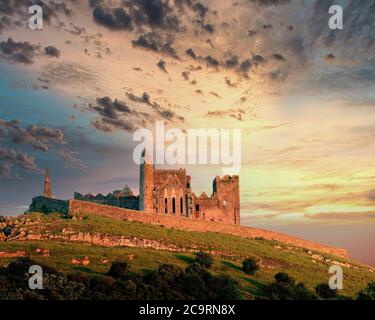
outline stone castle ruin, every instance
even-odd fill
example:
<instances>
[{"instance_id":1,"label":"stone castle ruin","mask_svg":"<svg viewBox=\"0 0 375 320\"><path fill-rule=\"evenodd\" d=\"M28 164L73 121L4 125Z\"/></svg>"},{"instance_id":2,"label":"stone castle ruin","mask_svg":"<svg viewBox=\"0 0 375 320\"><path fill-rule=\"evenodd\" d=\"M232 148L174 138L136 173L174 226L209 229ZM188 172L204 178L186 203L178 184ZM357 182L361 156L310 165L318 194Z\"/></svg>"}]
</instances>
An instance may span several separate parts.
<instances>
[{"instance_id":1,"label":"stone castle ruin","mask_svg":"<svg viewBox=\"0 0 375 320\"><path fill-rule=\"evenodd\" d=\"M240 225L240 207L239 176L216 177L213 182L213 190L212 195L208 196L204 193L199 196L195 195L191 187L191 177L187 175L185 169L173 170L166 170L156 169L147 156L143 155L143 160L140 166L140 188L139 196L135 196L127 185L123 190L116 190L106 196L99 194L95 196L90 194L84 196L78 193L74 193L74 199L68 200L60 200L55 198L52 192L50 178L47 170L43 195L33 199L28 212L60 213L65 216L79 219L89 214L104 216L119 220L124 220L145 223L194 232L215 232L238 236L244 238L255 238L278 241L290 245L344 257L348 257L347 250L328 246L272 231L258 229Z\"/></svg>"},{"instance_id":2,"label":"stone castle ruin","mask_svg":"<svg viewBox=\"0 0 375 320\"><path fill-rule=\"evenodd\" d=\"M116 190L105 196L101 194L95 195L90 194L84 195L74 192L74 200L67 201L55 199L52 193L49 173L46 170L45 186L43 196L33 198L29 211L71 213L70 201L77 201L91 203L100 206L107 206L138 211L140 215L144 213L160 216L173 216L177 218L208 221L222 223L230 225L240 225L240 201L239 176L216 177L213 182L212 196L208 196L204 193L199 196L195 195L191 187L191 176L187 175L185 169L172 170L156 169L149 157L144 153L141 160L139 186L139 196L135 196L127 185L121 190Z\"/></svg>"}]
</instances>

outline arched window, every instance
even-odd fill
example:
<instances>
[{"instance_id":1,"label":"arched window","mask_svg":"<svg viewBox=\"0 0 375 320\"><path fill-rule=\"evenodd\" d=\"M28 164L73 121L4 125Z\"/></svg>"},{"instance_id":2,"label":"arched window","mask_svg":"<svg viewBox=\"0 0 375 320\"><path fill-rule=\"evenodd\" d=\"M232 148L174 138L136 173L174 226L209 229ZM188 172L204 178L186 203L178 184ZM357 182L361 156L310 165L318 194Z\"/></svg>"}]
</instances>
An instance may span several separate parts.
<instances>
[{"instance_id":1,"label":"arched window","mask_svg":"<svg viewBox=\"0 0 375 320\"><path fill-rule=\"evenodd\" d=\"M183 199L184 198L180 197L180 213L183 214Z\"/></svg>"},{"instance_id":2,"label":"arched window","mask_svg":"<svg viewBox=\"0 0 375 320\"><path fill-rule=\"evenodd\" d=\"M165 198L165 212L167 215L168 211L168 200L169 199Z\"/></svg>"},{"instance_id":3,"label":"arched window","mask_svg":"<svg viewBox=\"0 0 375 320\"><path fill-rule=\"evenodd\" d=\"M173 197L172 202L172 210L173 214L176 214L176 201L175 197Z\"/></svg>"}]
</instances>

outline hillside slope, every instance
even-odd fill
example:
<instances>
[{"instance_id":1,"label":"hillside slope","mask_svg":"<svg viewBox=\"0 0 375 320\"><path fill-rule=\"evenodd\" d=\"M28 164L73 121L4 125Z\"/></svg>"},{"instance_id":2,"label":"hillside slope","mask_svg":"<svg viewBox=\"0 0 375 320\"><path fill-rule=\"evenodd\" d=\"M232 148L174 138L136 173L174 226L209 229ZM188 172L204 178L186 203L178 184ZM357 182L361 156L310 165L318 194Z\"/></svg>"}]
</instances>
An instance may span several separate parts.
<instances>
[{"instance_id":1,"label":"hillside slope","mask_svg":"<svg viewBox=\"0 0 375 320\"><path fill-rule=\"evenodd\" d=\"M240 283L244 297L251 299L256 297L261 286L272 281L275 274L284 271L297 280L305 283L308 288L313 289L318 283L327 283L329 278L328 269L333 264L342 265L344 272L344 289L339 294L353 297L370 282L375 280L375 269L354 261L309 250L259 238L255 239L246 239L235 236L209 232L194 232L170 229L159 226L144 224L137 222L122 221L94 215L84 216L82 220L61 219L57 214L45 215L36 213L0 222L0 264L5 265L20 256L28 256L35 260L63 271L81 271L89 273L103 273L108 271L112 261L129 259L133 270L146 272L168 262L185 268L194 257L196 251L205 251L211 253L215 259L212 273L229 275ZM240 270L241 262L248 257L255 257L261 269L253 276L248 276ZM82 263L84 257L88 258Z\"/></svg>"}]
</instances>

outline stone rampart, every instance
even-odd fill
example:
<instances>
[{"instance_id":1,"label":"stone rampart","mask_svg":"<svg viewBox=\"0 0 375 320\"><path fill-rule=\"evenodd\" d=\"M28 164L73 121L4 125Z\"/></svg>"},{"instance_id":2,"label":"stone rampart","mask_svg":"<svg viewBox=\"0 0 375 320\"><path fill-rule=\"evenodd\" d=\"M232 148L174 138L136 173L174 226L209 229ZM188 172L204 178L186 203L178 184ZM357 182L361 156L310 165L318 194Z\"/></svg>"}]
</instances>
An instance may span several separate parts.
<instances>
[{"instance_id":1,"label":"stone rampart","mask_svg":"<svg viewBox=\"0 0 375 320\"><path fill-rule=\"evenodd\" d=\"M231 225L209 221L197 220L193 218L187 218L176 215L149 214L142 211L138 211L97 204L93 203L75 200L69 200L69 213L74 216L90 214L105 216L117 219L132 221L164 226L168 228L174 228L187 231L208 232L214 232L238 236L244 238L263 238L267 240L275 240L287 244L337 256L347 258L348 256L346 249L336 248L286 235L281 233L254 228L250 227Z\"/></svg>"}]
</instances>

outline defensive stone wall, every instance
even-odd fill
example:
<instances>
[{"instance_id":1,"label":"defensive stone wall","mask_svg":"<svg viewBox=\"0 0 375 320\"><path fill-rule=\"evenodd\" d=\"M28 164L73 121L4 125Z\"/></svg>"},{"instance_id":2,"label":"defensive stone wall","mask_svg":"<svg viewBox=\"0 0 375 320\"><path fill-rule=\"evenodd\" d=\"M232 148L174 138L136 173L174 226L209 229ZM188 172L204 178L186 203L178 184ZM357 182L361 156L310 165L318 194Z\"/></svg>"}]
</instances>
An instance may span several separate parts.
<instances>
[{"instance_id":1,"label":"defensive stone wall","mask_svg":"<svg viewBox=\"0 0 375 320\"><path fill-rule=\"evenodd\" d=\"M32 199L32 203L29 208L29 212L35 212L50 213L55 212L63 214L68 214L69 210L69 201L66 201L47 197L43 196L39 196Z\"/></svg>"},{"instance_id":2,"label":"defensive stone wall","mask_svg":"<svg viewBox=\"0 0 375 320\"><path fill-rule=\"evenodd\" d=\"M335 248L275 232L254 228L200 220L178 216L158 214L151 214L133 210L119 208L87 202L75 200L69 200L69 213L74 216L78 216L82 215L91 214L110 217L123 220L122 219L157 225L162 225L168 228L174 228L182 230L204 232L215 232L232 235L239 236L243 238L263 238L267 240L274 240L295 246L317 251L345 258L349 257L345 249Z\"/></svg>"}]
</instances>

